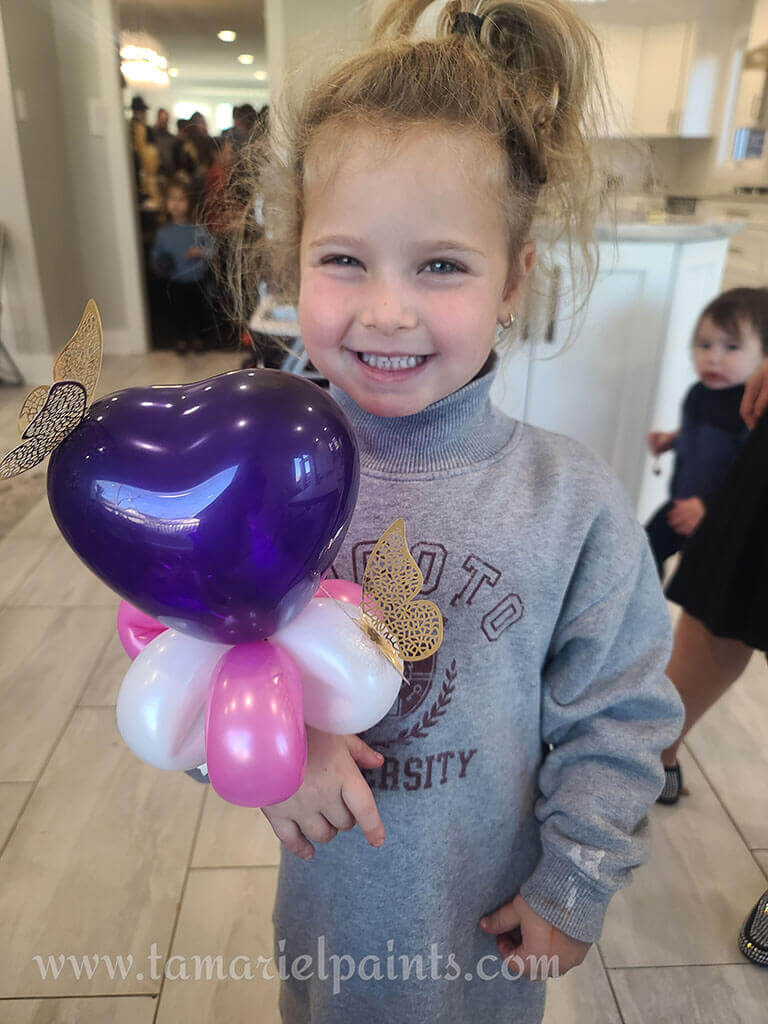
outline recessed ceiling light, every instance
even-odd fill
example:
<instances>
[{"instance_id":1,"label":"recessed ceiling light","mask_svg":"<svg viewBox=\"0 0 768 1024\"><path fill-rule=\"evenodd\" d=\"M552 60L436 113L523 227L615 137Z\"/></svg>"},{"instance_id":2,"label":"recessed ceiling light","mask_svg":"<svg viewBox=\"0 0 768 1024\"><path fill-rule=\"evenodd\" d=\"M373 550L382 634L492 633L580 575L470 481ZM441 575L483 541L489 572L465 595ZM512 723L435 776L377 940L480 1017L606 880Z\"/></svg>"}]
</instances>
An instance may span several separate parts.
<instances>
[{"instance_id":1,"label":"recessed ceiling light","mask_svg":"<svg viewBox=\"0 0 768 1024\"><path fill-rule=\"evenodd\" d=\"M263 70L259 70L254 72L254 78L261 81L266 80L268 76L267 71Z\"/></svg>"},{"instance_id":2,"label":"recessed ceiling light","mask_svg":"<svg viewBox=\"0 0 768 1024\"><path fill-rule=\"evenodd\" d=\"M237 34L235 31L226 29L224 30L220 30L217 34L218 39L223 42L232 42L236 40Z\"/></svg>"},{"instance_id":3,"label":"recessed ceiling light","mask_svg":"<svg viewBox=\"0 0 768 1024\"><path fill-rule=\"evenodd\" d=\"M250 65L254 63L254 55L252 54L243 53L243 54L238 55L237 59L241 64L246 65Z\"/></svg>"},{"instance_id":4,"label":"recessed ceiling light","mask_svg":"<svg viewBox=\"0 0 768 1024\"><path fill-rule=\"evenodd\" d=\"M178 77L179 73L179 69L175 67L171 67L168 69L168 73L170 77Z\"/></svg>"}]
</instances>

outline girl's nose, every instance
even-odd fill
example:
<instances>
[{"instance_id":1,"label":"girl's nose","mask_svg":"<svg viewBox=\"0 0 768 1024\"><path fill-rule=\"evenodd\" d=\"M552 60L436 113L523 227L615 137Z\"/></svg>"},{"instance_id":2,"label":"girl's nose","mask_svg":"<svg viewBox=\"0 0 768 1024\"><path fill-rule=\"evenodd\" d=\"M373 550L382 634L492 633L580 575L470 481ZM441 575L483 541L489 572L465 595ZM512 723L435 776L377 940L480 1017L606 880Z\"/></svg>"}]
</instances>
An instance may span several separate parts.
<instances>
[{"instance_id":1,"label":"girl's nose","mask_svg":"<svg viewBox=\"0 0 768 1024\"><path fill-rule=\"evenodd\" d=\"M363 327L377 329L383 336L393 334L399 330L414 329L419 321L415 312L396 283L381 285L369 291L361 311L360 320Z\"/></svg>"}]
</instances>

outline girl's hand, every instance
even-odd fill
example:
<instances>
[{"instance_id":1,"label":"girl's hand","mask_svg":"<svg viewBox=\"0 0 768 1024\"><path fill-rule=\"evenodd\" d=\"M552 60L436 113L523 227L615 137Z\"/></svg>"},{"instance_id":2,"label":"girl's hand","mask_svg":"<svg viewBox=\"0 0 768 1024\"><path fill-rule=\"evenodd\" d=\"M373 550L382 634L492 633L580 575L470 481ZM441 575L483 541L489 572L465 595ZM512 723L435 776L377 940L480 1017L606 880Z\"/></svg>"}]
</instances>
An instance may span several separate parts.
<instances>
[{"instance_id":1,"label":"girl's hand","mask_svg":"<svg viewBox=\"0 0 768 1024\"><path fill-rule=\"evenodd\" d=\"M332 735L307 726L307 764L304 780L298 791L286 801L261 808L277 837L289 851L304 859L310 859L315 852L311 841L328 844L340 830L346 831L359 824L368 842L373 846L381 846L385 838L385 831L373 795L358 766L371 769L382 765L383 755L375 751L356 735Z\"/></svg>"},{"instance_id":2,"label":"girl's hand","mask_svg":"<svg viewBox=\"0 0 768 1024\"><path fill-rule=\"evenodd\" d=\"M768 360L767 358L749 379L746 384L745 391L740 408L740 414L751 431L768 409Z\"/></svg>"},{"instance_id":3,"label":"girl's hand","mask_svg":"<svg viewBox=\"0 0 768 1024\"><path fill-rule=\"evenodd\" d=\"M667 516L668 523L674 531L683 536L688 536L696 530L706 513L706 508L701 500L696 497L686 499L679 499L675 501Z\"/></svg>"},{"instance_id":4,"label":"girl's hand","mask_svg":"<svg viewBox=\"0 0 768 1024\"><path fill-rule=\"evenodd\" d=\"M573 939L546 921L533 911L519 893L513 900L481 919L480 926L485 933L498 936L496 943L500 954L505 960L512 956L516 957L514 976L522 975L532 980L542 980L547 977L561 976L585 959L591 944ZM546 963L539 962L542 957L547 959ZM536 970L532 971L532 964L536 964Z\"/></svg>"},{"instance_id":5,"label":"girl's hand","mask_svg":"<svg viewBox=\"0 0 768 1024\"><path fill-rule=\"evenodd\" d=\"M647 439L648 447L652 455L657 456L669 450L673 447L676 436L676 432L669 432L653 431L648 434Z\"/></svg>"},{"instance_id":6,"label":"girl's hand","mask_svg":"<svg viewBox=\"0 0 768 1024\"><path fill-rule=\"evenodd\" d=\"M193 246L187 250L186 256L190 259L194 259L199 258L203 256L203 251L201 247L197 246Z\"/></svg>"}]
</instances>

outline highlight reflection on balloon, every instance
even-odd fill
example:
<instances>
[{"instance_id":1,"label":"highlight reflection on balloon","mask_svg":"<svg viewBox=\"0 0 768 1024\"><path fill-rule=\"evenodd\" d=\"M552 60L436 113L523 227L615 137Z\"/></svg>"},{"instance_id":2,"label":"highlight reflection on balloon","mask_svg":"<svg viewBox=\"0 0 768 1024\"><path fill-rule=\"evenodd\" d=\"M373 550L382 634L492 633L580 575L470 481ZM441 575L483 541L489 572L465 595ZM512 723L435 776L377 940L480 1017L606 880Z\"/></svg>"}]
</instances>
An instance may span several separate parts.
<instances>
[{"instance_id":1,"label":"highlight reflection on balloon","mask_svg":"<svg viewBox=\"0 0 768 1024\"><path fill-rule=\"evenodd\" d=\"M163 624L125 601L121 601L118 609L117 628L119 638L125 651L132 660L157 636L168 628Z\"/></svg>"},{"instance_id":2,"label":"highlight reflection on balloon","mask_svg":"<svg viewBox=\"0 0 768 1024\"><path fill-rule=\"evenodd\" d=\"M207 702L205 740L207 767L212 787L224 799L237 805L259 807L281 802L291 796L301 785L306 764L307 748L302 706L302 691L298 668L289 654L274 643L262 642L235 646L220 659L211 679Z\"/></svg>"},{"instance_id":3,"label":"highlight reflection on balloon","mask_svg":"<svg viewBox=\"0 0 768 1024\"><path fill-rule=\"evenodd\" d=\"M126 744L141 760L158 768L169 770L187 770L205 762L205 701L210 678L215 667L228 648L224 645L214 644L167 630L149 643L137 656L127 671L118 696L116 711L118 728Z\"/></svg>"},{"instance_id":4,"label":"highlight reflection on balloon","mask_svg":"<svg viewBox=\"0 0 768 1024\"><path fill-rule=\"evenodd\" d=\"M362 588L359 584L343 579L329 579L325 578L313 596L317 598L328 597L358 607L362 606Z\"/></svg>"},{"instance_id":5,"label":"highlight reflection on balloon","mask_svg":"<svg viewBox=\"0 0 768 1024\"><path fill-rule=\"evenodd\" d=\"M366 636L355 622L356 612L354 608L345 609L329 598L314 598L300 614L274 636L273 640L291 654L300 671L304 698L304 717L307 724L327 732L341 734L357 733L370 728L385 716L396 699L402 682L401 675L373 642Z\"/></svg>"}]
</instances>

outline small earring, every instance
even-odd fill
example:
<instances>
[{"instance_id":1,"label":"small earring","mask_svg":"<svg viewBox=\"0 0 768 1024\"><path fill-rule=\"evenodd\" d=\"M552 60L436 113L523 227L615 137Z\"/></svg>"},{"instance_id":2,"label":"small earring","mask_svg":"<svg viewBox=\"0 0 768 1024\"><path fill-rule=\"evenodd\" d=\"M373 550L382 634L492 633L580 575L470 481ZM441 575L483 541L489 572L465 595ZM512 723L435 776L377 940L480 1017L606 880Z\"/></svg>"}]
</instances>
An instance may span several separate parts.
<instances>
[{"instance_id":1,"label":"small earring","mask_svg":"<svg viewBox=\"0 0 768 1024\"><path fill-rule=\"evenodd\" d=\"M506 320L502 322L500 322L500 326L505 330L509 329L513 326L517 319L514 313L510 312Z\"/></svg>"}]
</instances>

